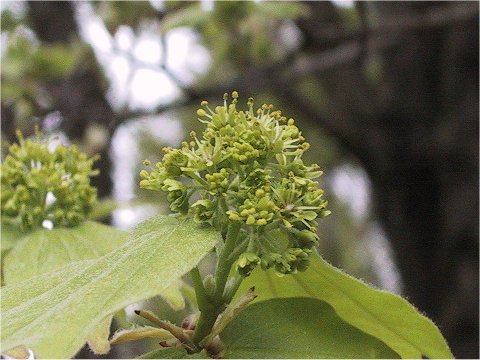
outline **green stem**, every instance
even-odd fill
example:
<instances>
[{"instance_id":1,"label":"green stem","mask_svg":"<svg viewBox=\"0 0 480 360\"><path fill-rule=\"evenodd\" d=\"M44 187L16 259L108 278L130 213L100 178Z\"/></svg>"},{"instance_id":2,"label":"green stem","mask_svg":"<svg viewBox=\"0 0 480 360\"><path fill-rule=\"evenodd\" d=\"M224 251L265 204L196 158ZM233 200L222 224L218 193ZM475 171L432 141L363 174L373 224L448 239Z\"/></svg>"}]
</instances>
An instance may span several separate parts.
<instances>
[{"instance_id":1,"label":"green stem","mask_svg":"<svg viewBox=\"0 0 480 360\"><path fill-rule=\"evenodd\" d=\"M195 345L198 345L211 331L219 314L223 311L225 303L224 296L225 285L233 262L228 259L230 253L233 251L241 226L241 222L234 222L229 225L225 240L225 244L219 256L215 276L215 289L213 297L209 297L203 285L198 269L193 269L191 273L197 295L197 301L201 312L192 339Z\"/></svg>"},{"instance_id":2,"label":"green stem","mask_svg":"<svg viewBox=\"0 0 480 360\"><path fill-rule=\"evenodd\" d=\"M198 306L200 311L204 311L206 309L210 306L210 298L207 293L202 280L198 267L194 267L190 272L195 291Z\"/></svg>"},{"instance_id":3,"label":"green stem","mask_svg":"<svg viewBox=\"0 0 480 360\"><path fill-rule=\"evenodd\" d=\"M235 248L229 255L228 257L228 261L230 261L235 262L241 254L247 251L248 251L247 248L251 242L251 238L248 234L248 236L241 240L240 243Z\"/></svg>"},{"instance_id":4,"label":"green stem","mask_svg":"<svg viewBox=\"0 0 480 360\"><path fill-rule=\"evenodd\" d=\"M220 253L215 274L215 288L214 299L217 301L222 301L223 295L224 290L233 261L229 260L229 256L235 248L237 237L239 233L241 226L241 222L233 222L229 225L226 237L224 247Z\"/></svg>"},{"instance_id":5,"label":"green stem","mask_svg":"<svg viewBox=\"0 0 480 360\"><path fill-rule=\"evenodd\" d=\"M193 343L198 347L199 342L208 334L213 326L218 315L215 310L215 306L210 296L208 295L203 283L198 267L194 267L190 272L192 279L195 291L197 302L200 312L200 316L197 322L196 326L195 331L192 338Z\"/></svg>"},{"instance_id":6,"label":"green stem","mask_svg":"<svg viewBox=\"0 0 480 360\"><path fill-rule=\"evenodd\" d=\"M140 310L135 310L136 314L152 322L161 328L168 331L175 337L192 350L194 349L194 345L188 336L184 333L183 329L177 326L166 321L160 319L150 311Z\"/></svg>"},{"instance_id":7,"label":"green stem","mask_svg":"<svg viewBox=\"0 0 480 360\"><path fill-rule=\"evenodd\" d=\"M210 308L200 312L200 316L196 325L195 331L192 338L193 343L198 347L198 345L211 331L213 327L218 316L219 312L217 312L214 306Z\"/></svg>"},{"instance_id":8,"label":"green stem","mask_svg":"<svg viewBox=\"0 0 480 360\"><path fill-rule=\"evenodd\" d=\"M233 280L229 285L225 292L225 294L224 298L226 303L230 303L238 290L241 284L244 279L244 277L238 274L233 278Z\"/></svg>"}]
</instances>

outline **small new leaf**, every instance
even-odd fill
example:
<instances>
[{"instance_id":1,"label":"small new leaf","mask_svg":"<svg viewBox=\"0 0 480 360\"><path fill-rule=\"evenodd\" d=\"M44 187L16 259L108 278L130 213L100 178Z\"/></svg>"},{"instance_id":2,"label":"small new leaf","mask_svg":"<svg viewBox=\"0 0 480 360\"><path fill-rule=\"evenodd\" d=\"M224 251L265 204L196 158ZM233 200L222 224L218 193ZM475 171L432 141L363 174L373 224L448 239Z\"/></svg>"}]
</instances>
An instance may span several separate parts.
<instances>
[{"instance_id":1,"label":"small new leaf","mask_svg":"<svg viewBox=\"0 0 480 360\"><path fill-rule=\"evenodd\" d=\"M116 332L110 340L110 344L119 344L131 341L139 340L147 338L155 338L161 340L167 340L173 338L172 334L166 330L154 327L148 326L141 326L139 327L134 327L130 329L123 329Z\"/></svg>"}]
</instances>

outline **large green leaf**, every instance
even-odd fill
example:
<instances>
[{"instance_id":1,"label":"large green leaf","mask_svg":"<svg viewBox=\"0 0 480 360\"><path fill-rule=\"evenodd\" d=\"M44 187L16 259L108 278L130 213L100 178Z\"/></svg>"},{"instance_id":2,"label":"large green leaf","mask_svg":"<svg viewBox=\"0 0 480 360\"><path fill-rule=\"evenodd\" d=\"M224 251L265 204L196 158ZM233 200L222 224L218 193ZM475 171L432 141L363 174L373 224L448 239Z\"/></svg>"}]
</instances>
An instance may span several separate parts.
<instances>
[{"instance_id":1,"label":"large green leaf","mask_svg":"<svg viewBox=\"0 0 480 360\"><path fill-rule=\"evenodd\" d=\"M26 233L22 232L16 227L10 224L1 222L0 225L0 231L1 235L0 242L0 274L1 286L5 285L4 269L5 257L9 252Z\"/></svg>"},{"instance_id":2,"label":"large green leaf","mask_svg":"<svg viewBox=\"0 0 480 360\"><path fill-rule=\"evenodd\" d=\"M64 358L73 356L86 341L87 337L103 319L128 305L154 296L162 292L197 264L212 248L219 236L212 228L201 228L190 220L180 220L171 217L157 216L142 223L133 232L125 244L96 260L89 260L73 263L55 272L48 273L17 284L5 286L1 291L2 301L2 330L1 334L3 351L22 345L32 349L37 358Z\"/></svg>"},{"instance_id":3,"label":"large green leaf","mask_svg":"<svg viewBox=\"0 0 480 360\"><path fill-rule=\"evenodd\" d=\"M26 235L9 251L4 260L4 280L6 284L10 284L22 281L30 278L59 268L71 262L97 258L110 252L124 243L128 234L120 230L94 222L88 221L76 227L68 228L57 228L52 230L40 229Z\"/></svg>"},{"instance_id":4,"label":"large green leaf","mask_svg":"<svg viewBox=\"0 0 480 360\"><path fill-rule=\"evenodd\" d=\"M378 358L398 358L399 356L379 340L363 332L343 321L327 303L316 299L308 298L286 298L282 299L273 299L253 304L243 311L221 334L221 338L225 345L225 357L230 358Z\"/></svg>"},{"instance_id":5,"label":"large green leaf","mask_svg":"<svg viewBox=\"0 0 480 360\"><path fill-rule=\"evenodd\" d=\"M113 315L109 315L94 327L94 328L88 335L86 339L90 349L96 354L107 354L110 350L110 340L109 342L110 329L113 318Z\"/></svg>"},{"instance_id":6,"label":"large green leaf","mask_svg":"<svg viewBox=\"0 0 480 360\"><path fill-rule=\"evenodd\" d=\"M17 241L27 234L22 232L16 227L10 224L4 223L0 223L1 235L1 250L2 256L13 247L14 247Z\"/></svg>"},{"instance_id":7,"label":"large green leaf","mask_svg":"<svg viewBox=\"0 0 480 360\"><path fill-rule=\"evenodd\" d=\"M250 287L255 285L259 300L280 297L308 297L320 299L331 305L336 312L343 320L368 334L380 339L403 358L420 358L424 356L431 358L452 358L453 356L445 340L438 329L432 321L418 312L414 307L401 297L381 290L370 287L361 281L350 276L329 264L315 254L312 258L311 266L306 272L282 277L278 277L271 271L264 272L259 269L253 272L251 276L245 280L239 292L240 294Z\"/></svg>"},{"instance_id":8,"label":"large green leaf","mask_svg":"<svg viewBox=\"0 0 480 360\"><path fill-rule=\"evenodd\" d=\"M139 359L182 359L187 357L187 353L185 349L181 348L169 347L171 348L160 349L149 352L144 354L139 357Z\"/></svg>"},{"instance_id":9,"label":"large green leaf","mask_svg":"<svg viewBox=\"0 0 480 360\"><path fill-rule=\"evenodd\" d=\"M140 359L182 359L186 358L193 359L209 359L209 358L204 351L200 352L201 353L188 354L185 349L173 347L164 348L152 351L144 354L138 357Z\"/></svg>"}]
</instances>

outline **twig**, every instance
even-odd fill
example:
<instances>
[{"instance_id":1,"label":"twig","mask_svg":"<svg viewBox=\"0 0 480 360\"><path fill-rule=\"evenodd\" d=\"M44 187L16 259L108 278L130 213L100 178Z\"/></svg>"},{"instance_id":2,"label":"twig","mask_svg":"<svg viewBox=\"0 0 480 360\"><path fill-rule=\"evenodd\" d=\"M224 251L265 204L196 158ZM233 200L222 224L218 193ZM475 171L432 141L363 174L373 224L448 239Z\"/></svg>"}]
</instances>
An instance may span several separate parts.
<instances>
[{"instance_id":1,"label":"twig","mask_svg":"<svg viewBox=\"0 0 480 360\"><path fill-rule=\"evenodd\" d=\"M135 310L136 314L150 321L158 326L163 329L169 332L182 343L187 346L192 350L196 348L188 336L184 333L183 329L177 326L166 321L160 319L150 311L142 310Z\"/></svg>"}]
</instances>

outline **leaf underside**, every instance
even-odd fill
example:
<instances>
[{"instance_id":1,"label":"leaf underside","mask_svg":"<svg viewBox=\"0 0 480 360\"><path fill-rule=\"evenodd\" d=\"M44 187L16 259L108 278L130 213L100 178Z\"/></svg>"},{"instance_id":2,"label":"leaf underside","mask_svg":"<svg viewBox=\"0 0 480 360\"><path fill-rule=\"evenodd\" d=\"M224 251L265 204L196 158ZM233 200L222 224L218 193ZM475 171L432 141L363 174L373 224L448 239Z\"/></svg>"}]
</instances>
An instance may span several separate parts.
<instances>
[{"instance_id":1,"label":"leaf underside","mask_svg":"<svg viewBox=\"0 0 480 360\"><path fill-rule=\"evenodd\" d=\"M420 358L424 356L431 358L454 358L445 340L438 329L432 321L418 312L413 306L400 296L370 287L361 281L350 276L329 264L316 254L313 254L310 267L306 272L282 277L278 277L271 271L256 270L243 283L239 293L244 293L250 286L255 286L259 301L279 297L307 297L319 299L331 305L339 317L346 322L368 334L381 340L403 358Z\"/></svg>"},{"instance_id":2,"label":"leaf underside","mask_svg":"<svg viewBox=\"0 0 480 360\"><path fill-rule=\"evenodd\" d=\"M218 234L212 228L199 228L194 222L165 216L157 216L144 222L137 227L124 245L96 260L86 260L73 263L57 271L48 273L17 284L8 285L1 289L2 303L2 331L1 335L3 351L22 345L32 349L36 358L64 358L73 356L81 347L98 323L110 315L130 304L152 297L162 292L193 267L211 250L218 238Z\"/></svg>"},{"instance_id":3,"label":"leaf underside","mask_svg":"<svg viewBox=\"0 0 480 360\"><path fill-rule=\"evenodd\" d=\"M382 342L350 325L341 319L335 312L331 306L320 300L309 298L281 298L267 300L251 305L238 316L221 334L221 338L225 345L225 358L232 358L374 358L396 358L400 357Z\"/></svg>"}]
</instances>

